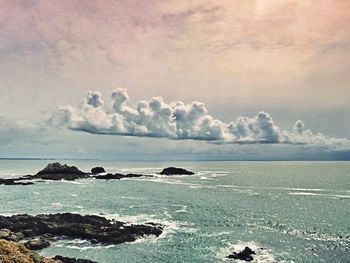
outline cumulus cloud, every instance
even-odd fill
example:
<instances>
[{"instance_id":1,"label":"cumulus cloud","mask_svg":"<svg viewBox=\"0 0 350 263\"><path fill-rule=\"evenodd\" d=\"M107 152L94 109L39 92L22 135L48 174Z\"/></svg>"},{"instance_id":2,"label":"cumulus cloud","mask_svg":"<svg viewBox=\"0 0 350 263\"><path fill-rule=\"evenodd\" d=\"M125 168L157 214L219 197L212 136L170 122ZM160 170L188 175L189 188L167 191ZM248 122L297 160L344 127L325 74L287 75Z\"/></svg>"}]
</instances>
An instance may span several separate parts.
<instances>
[{"instance_id":1,"label":"cumulus cloud","mask_svg":"<svg viewBox=\"0 0 350 263\"><path fill-rule=\"evenodd\" d=\"M254 117L239 117L234 121L228 123L215 118L209 113L204 103L196 101L188 104L180 101L167 103L160 97L154 97L147 101L143 100L136 103L135 108L128 105L129 97L126 89L118 88L112 91L110 105L105 104L99 91L88 91L79 107L67 106L63 107L51 117L50 121L53 125L66 127L72 130L82 131L94 134L124 135L146 137L158 137L174 139L187 139L207 141L212 141L220 143L274 143L297 144L334 145L349 144L347 139L334 138L326 136L321 133L315 133L305 127L304 123L299 119L290 130L283 130L276 124L269 113L261 111Z\"/></svg>"}]
</instances>

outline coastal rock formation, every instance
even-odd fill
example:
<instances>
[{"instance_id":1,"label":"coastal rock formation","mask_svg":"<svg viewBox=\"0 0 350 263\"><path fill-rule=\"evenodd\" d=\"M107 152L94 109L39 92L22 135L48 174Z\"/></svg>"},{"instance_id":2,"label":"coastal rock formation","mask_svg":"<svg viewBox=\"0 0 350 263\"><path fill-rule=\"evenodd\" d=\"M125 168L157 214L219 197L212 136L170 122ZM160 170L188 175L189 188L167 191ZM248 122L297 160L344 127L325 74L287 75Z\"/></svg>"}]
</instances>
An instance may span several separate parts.
<instances>
[{"instance_id":1,"label":"coastal rock formation","mask_svg":"<svg viewBox=\"0 0 350 263\"><path fill-rule=\"evenodd\" d=\"M40 239L49 243L54 237L76 238L88 240L94 243L111 244L116 244L135 241L137 238L149 235L154 235L158 237L163 231L162 225L152 224L136 225L107 219L103 217L92 215L83 216L78 214L66 213L61 214L44 214L33 216L25 214L9 216L0 216L0 231L5 231L3 235L5 239L10 239L15 237L16 241L28 241L34 239Z\"/></svg>"},{"instance_id":2,"label":"coastal rock formation","mask_svg":"<svg viewBox=\"0 0 350 263\"><path fill-rule=\"evenodd\" d=\"M117 173L113 174L111 173L99 175L101 173L105 173L105 169L102 167L95 167L91 169L91 173L86 173L80 170L75 166L69 166L65 164L61 164L57 162L54 163L49 163L45 168L34 175L28 175L17 178L0 178L0 184L7 185L29 185L34 183L29 181L32 180L38 179L47 180L68 180L70 181L80 179L88 178L92 178L106 180L110 180L114 179L118 180L126 178L149 177L153 177L152 175L142 174L136 174L132 173L126 174ZM164 168L160 173L162 175L191 175L195 174L195 173L182 168L173 167Z\"/></svg>"},{"instance_id":3,"label":"coastal rock formation","mask_svg":"<svg viewBox=\"0 0 350 263\"><path fill-rule=\"evenodd\" d=\"M57 260L58 260L63 263L98 263L95 261L93 261L85 259L81 259L65 257L57 255L52 259Z\"/></svg>"},{"instance_id":4,"label":"coastal rock formation","mask_svg":"<svg viewBox=\"0 0 350 263\"><path fill-rule=\"evenodd\" d=\"M29 178L34 179L55 180L74 180L82 178L87 178L88 174L81 171L76 167L74 166L69 166L65 164L61 164L57 162L53 163L49 163L43 170L39 171L36 175L28 176Z\"/></svg>"},{"instance_id":5,"label":"coastal rock formation","mask_svg":"<svg viewBox=\"0 0 350 263\"><path fill-rule=\"evenodd\" d=\"M106 170L102 167L95 167L91 169L91 173L95 175L95 174L104 173L105 171Z\"/></svg>"},{"instance_id":6,"label":"coastal rock formation","mask_svg":"<svg viewBox=\"0 0 350 263\"><path fill-rule=\"evenodd\" d=\"M239 252L238 253L234 252L230 255L227 257L230 259L241 260L246 261L248 262L253 260L253 256L251 256L255 254L255 252L253 250L248 247L245 247L245 249Z\"/></svg>"},{"instance_id":7,"label":"coastal rock formation","mask_svg":"<svg viewBox=\"0 0 350 263\"><path fill-rule=\"evenodd\" d=\"M34 250L40 250L46 248L50 246L50 244L49 242L42 239L37 239L39 240L34 239L32 240L27 241L24 245L27 249Z\"/></svg>"},{"instance_id":8,"label":"coastal rock formation","mask_svg":"<svg viewBox=\"0 0 350 263\"><path fill-rule=\"evenodd\" d=\"M0 262L9 263L62 263L62 261L58 260L51 259L43 257L34 252L29 250L23 246L23 245L2 239L0 239Z\"/></svg>"},{"instance_id":9,"label":"coastal rock formation","mask_svg":"<svg viewBox=\"0 0 350 263\"><path fill-rule=\"evenodd\" d=\"M163 175L194 175L195 173L182 168L172 167L167 167L169 168L164 168L160 174Z\"/></svg>"},{"instance_id":10,"label":"coastal rock formation","mask_svg":"<svg viewBox=\"0 0 350 263\"><path fill-rule=\"evenodd\" d=\"M119 179L130 178L141 177L145 176L149 176L150 175L136 174L122 174L118 173L114 174L109 173L105 175L99 175L94 177L94 178L99 179L109 180L114 179L121 180Z\"/></svg>"},{"instance_id":11,"label":"coastal rock formation","mask_svg":"<svg viewBox=\"0 0 350 263\"><path fill-rule=\"evenodd\" d=\"M17 178L9 179L4 179L0 178L0 185L30 185L34 183L30 182L23 182L24 179Z\"/></svg>"}]
</instances>

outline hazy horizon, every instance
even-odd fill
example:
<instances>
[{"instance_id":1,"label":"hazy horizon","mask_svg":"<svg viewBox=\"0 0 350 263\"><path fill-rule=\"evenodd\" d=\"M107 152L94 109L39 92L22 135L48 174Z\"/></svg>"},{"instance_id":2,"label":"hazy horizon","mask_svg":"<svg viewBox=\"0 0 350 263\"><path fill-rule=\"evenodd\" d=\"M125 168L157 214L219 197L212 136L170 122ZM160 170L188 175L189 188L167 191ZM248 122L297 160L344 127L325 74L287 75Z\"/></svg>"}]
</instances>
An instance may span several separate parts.
<instances>
[{"instance_id":1,"label":"hazy horizon","mask_svg":"<svg viewBox=\"0 0 350 263\"><path fill-rule=\"evenodd\" d=\"M350 3L342 0L316 2L310 0L299 2L290 0L246 1L178 0L171 2L155 0L139 1L115 1L89 2L76 0L70 1L17 1L1 0L0 5L0 23L7 26L0 27L0 158L57 158L138 160L350 160L350 82L349 75L350 33L347 29L350 24Z\"/></svg>"}]
</instances>

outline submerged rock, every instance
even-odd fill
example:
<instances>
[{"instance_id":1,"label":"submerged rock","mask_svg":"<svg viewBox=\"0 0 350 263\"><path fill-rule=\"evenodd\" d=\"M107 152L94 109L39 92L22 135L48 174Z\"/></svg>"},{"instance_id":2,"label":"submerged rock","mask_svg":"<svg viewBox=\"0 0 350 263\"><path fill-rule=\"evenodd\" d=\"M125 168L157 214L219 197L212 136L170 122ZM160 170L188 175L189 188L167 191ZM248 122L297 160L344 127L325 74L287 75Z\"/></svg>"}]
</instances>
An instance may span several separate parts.
<instances>
[{"instance_id":1,"label":"submerged rock","mask_svg":"<svg viewBox=\"0 0 350 263\"><path fill-rule=\"evenodd\" d=\"M30 185L34 183L30 182L24 182L21 180L25 180L21 178L6 179L0 178L0 185Z\"/></svg>"},{"instance_id":2,"label":"submerged rock","mask_svg":"<svg viewBox=\"0 0 350 263\"><path fill-rule=\"evenodd\" d=\"M234 252L230 255L227 257L231 259L236 259L246 261L248 262L253 260L253 256L251 256L255 254L255 252L253 250L248 247L245 247L245 249L239 252L238 253Z\"/></svg>"},{"instance_id":3,"label":"submerged rock","mask_svg":"<svg viewBox=\"0 0 350 263\"><path fill-rule=\"evenodd\" d=\"M88 174L81 171L76 167L74 166L69 166L65 164L61 164L57 162L53 163L49 163L44 169L40 171L35 175L29 176L29 178L34 179L55 180L74 180L82 178L87 178Z\"/></svg>"},{"instance_id":4,"label":"submerged rock","mask_svg":"<svg viewBox=\"0 0 350 263\"><path fill-rule=\"evenodd\" d=\"M106 170L102 167L95 167L91 169L91 173L95 175L95 174L104 173L105 171Z\"/></svg>"},{"instance_id":5,"label":"submerged rock","mask_svg":"<svg viewBox=\"0 0 350 263\"><path fill-rule=\"evenodd\" d=\"M163 175L194 175L195 173L182 168L172 167L167 167L169 168L164 168L160 174Z\"/></svg>"},{"instance_id":6,"label":"submerged rock","mask_svg":"<svg viewBox=\"0 0 350 263\"><path fill-rule=\"evenodd\" d=\"M63 213L61 214L44 214L33 216L25 214L9 216L0 216L0 229L7 229L11 231L10 235L16 235L19 240L16 241L26 241L29 239L40 238L48 242L54 237L67 238L77 238L91 241L95 243L110 244L116 244L135 241L137 238L149 235L159 236L163 231L162 225L152 224L131 224L107 219L103 217L92 215L83 216L78 214Z\"/></svg>"},{"instance_id":7,"label":"submerged rock","mask_svg":"<svg viewBox=\"0 0 350 263\"><path fill-rule=\"evenodd\" d=\"M93 261L85 259L81 259L65 257L57 255L52 259L57 260L58 260L62 262L63 263L98 263L95 261Z\"/></svg>"},{"instance_id":8,"label":"submerged rock","mask_svg":"<svg viewBox=\"0 0 350 263\"><path fill-rule=\"evenodd\" d=\"M132 178L139 177L148 176L150 175L136 174L122 174L118 173L114 174L109 173L105 175L99 175L94 177L94 178L99 179L110 180L115 179L119 180L125 178Z\"/></svg>"}]
</instances>

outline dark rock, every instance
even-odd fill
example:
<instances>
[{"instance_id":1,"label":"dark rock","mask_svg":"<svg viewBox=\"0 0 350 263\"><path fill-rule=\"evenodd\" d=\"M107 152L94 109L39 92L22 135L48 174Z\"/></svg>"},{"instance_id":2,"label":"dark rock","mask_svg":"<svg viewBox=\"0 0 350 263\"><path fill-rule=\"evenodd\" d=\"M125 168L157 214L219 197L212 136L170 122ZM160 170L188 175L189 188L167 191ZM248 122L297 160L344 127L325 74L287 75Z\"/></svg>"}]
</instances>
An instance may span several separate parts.
<instances>
[{"instance_id":1,"label":"dark rock","mask_svg":"<svg viewBox=\"0 0 350 263\"><path fill-rule=\"evenodd\" d=\"M163 175L194 175L195 173L182 168L170 167L166 168L164 168L160 174Z\"/></svg>"},{"instance_id":2,"label":"dark rock","mask_svg":"<svg viewBox=\"0 0 350 263\"><path fill-rule=\"evenodd\" d=\"M230 255L227 257L231 259L236 259L246 261L248 262L253 260L253 256L251 256L255 254L255 252L248 247L245 247L245 249L238 253L234 252Z\"/></svg>"},{"instance_id":3,"label":"dark rock","mask_svg":"<svg viewBox=\"0 0 350 263\"><path fill-rule=\"evenodd\" d=\"M38 240L31 240L27 241L24 245L27 249L34 250L40 250L46 248L50 246L50 243L44 240L40 239Z\"/></svg>"},{"instance_id":4,"label":"dark rock","mask_svg":"<svg viewBox=\"0 0 350 263\"><path fill-rule=\"evenodd\" d=\"M105 171L106 170L102 167L95 167L91 169L91 173L94 174L104 173Z\"/></svg>"},{"instance_id":5,"label":"dark rock","mask_svg":"<svg viewBox=\"0 0 350 263\"><path fill-rule=\"evenodd\" d=\"M39 171L36 175L30 176L30 179L34 179L55 180L74 180L82 178L87 178L88 174L81 171L76 167L74 166L69 166L65 164L61 164L57 162L53 163L49 163L43 170Z\"/></svg>"},{"instance_id":6,"label":"dark rock","mask_svg":"<svg viewBox=\"0 0 350 263\"><path fill-rule=\"evenodd\" d=\"M162 225L151 225L147 224L143 225L140 224L136 225L107 219L103 217L91 215L83 216L77 214L63 213L61 214L46 214L33 216L25 214L21 215L5 216L0 216L0 229L5 228L14 233L9 236L17 234L15 233L21 233L23 238L24 238L23 232L27 233L25 239L45 237L49 234L55 237L77 238L91 241L95 243L110 244L116 244L135 241L139 237L150 235L159 236L163 231ZM16 236L18 240L15 241L21 241L20 237Z\"/></svg>"},{"instance_id":7,"label":"dark rock","mask_svg":"<svg viewBox=\"0 0 350 263\"><path fill-rule=\"evenodd\" d=\"M95 239L91 239L90 243L91 241L91 244L98 244L99 243L98 240Z\"/></svg>"},{"instance_id":8,"label":"dark rock","mask_svg":"<svg viewBox=\"0 0 350 263\"><path fill-rule=\"evenodd\" d=\"M20 182L24 179L19 178L7 179L0 178L0 185L30 185L34 183L31 182Z\"/></svg>"},{"instance_id":9,"label":"dark rock","mask_svg":"<svg viewBox=\"0 0 350 263\"><path fill-rule=\"evenodd\" d=\"M113 174L109 173L105 175L99 175L94 177L97 179L101 179L108 180L115 179L119 180L125 176L122 174Z\"/></svg>"},{"instance_id":10,"label":"dark rock","mask_svg":"<svg viewBox=\"0 0 350 263\"><path fill-rule=\"evenodd\" d=\"M132 178L139 177L148 176L150 175L136 174L131 173L127 174L122 174L118 173L114 174L109 173L105 175L99 175L94 177L97 179L101 179L108 180L115 179L119 180L125 178Z\"/></svg>"},{"instance_id":11,"label":"dark rock","mask_svg":"<svg viewBox=\"0 0 350 263\"><path fill-rule=\"evenodd\" d=\"M64 263L98 263L95 261L93 261L85 259L81 259L65 257L57 255L52 259L57 260L58 260Z\"/></svg>"}]
</instances>

